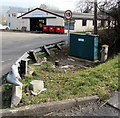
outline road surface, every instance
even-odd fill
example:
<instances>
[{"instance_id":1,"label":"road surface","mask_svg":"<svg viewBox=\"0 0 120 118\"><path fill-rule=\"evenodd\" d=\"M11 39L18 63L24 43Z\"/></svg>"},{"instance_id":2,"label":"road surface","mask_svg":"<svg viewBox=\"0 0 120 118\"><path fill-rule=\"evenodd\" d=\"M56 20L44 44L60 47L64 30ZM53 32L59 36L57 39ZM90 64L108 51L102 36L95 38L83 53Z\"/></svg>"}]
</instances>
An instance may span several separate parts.
<instances>
[{"instance_id":1,"label":"road surface","mask_svg":"<svg viewBox=\"0 0 120 118\"><path fill-rule=\"evenodd\" d=\"M26 51L31 50L43 45L52 43L57 42L62 40L66 40L67 38L66 34L47 34L31 33L14 32L2 32L2 42L0 42L0 45L2 45L2 61L1 59L2 65L2 70L0 70L3 73L1 74L6 74L10 69L11 65L15 63L16 60L26 52Z\"/></svg>"},{"instance_id":2,"label":"road surface","mask_svg":"<svg viewBox=\"0 0 120 118\"><path fill-rule=\"evenodd\" d=\"M52 116L92 116L89 118L95 118L98 116L104 116L103 118L109 117L114 118L120 118L118 117L119 115L119 110L111 106L107 105L107 104L101 107L99 106L95 103L96 104L90 103L92 104L89 104L85 106L81 107L80 104L78 107L74 107L69 109L63 110L57 112L53 112L49 115ZM95 115L96 117L94 117Z\"/></svg>"}]
</instances>

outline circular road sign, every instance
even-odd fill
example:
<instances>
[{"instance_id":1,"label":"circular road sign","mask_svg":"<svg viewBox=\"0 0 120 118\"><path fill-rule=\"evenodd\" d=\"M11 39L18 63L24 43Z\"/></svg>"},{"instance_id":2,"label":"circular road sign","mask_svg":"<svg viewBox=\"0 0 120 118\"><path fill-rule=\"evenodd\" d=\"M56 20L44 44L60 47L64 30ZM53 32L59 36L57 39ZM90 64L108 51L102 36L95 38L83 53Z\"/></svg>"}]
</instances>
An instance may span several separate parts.
<instances>
[{"instance_id":1,"label":"circular road sign","mask_svg":"<svg viewBox=\"0 0 120 118\"><path fill-rule=\"evenodd\" d=\"M66 20L70 20L72 17L72 11L68 10L67 9L64 13L64 17Z\"/></svg>"}]
</instances>

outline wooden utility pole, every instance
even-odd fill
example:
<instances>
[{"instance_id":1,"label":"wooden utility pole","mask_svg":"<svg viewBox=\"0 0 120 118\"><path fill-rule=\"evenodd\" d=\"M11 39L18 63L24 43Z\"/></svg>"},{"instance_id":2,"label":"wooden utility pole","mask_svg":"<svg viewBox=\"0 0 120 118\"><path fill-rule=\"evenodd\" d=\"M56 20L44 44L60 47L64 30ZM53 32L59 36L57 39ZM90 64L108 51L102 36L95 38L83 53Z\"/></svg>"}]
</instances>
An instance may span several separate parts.
<instances>
[{"instance_id":1,"label":"wooden utility pole","mask_svg":"<svg viewBox=\"0 0 120 118\"><path fill-rule=\"evenodd\" d=\"M94 34L97 34L97 0L94 0Z\"/></svg>"}]
</instances>

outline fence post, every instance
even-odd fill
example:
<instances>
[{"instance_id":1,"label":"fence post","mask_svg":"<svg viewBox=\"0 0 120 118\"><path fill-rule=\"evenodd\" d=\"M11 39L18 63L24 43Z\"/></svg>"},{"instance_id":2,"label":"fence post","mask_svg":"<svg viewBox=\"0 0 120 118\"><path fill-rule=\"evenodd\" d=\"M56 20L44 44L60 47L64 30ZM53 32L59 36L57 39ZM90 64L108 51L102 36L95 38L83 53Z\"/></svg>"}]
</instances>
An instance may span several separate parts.
<instances>
[{"instance_id":1,"label":"fence post","mask_svg":"<svg viewBox=\"0 0 120 118\"><path fill-rule=\"evenodd\" d=\"M27 65L28 67L28 60L21 60L20 67L20 73L22 77L22 74L26 75L28 70Z\"/></svg>"},{"instance_id":2,"label":"fence post","mask_svg":"<svg viewBox=\"0 0 120 118\"><path fill-rule=\"evenodd\" d=\"M32 49L31 51L30 49L29 54L32 60L36 63L38 62L37 56L36 56L34 51Z\"/></svg>"}]
</instances>

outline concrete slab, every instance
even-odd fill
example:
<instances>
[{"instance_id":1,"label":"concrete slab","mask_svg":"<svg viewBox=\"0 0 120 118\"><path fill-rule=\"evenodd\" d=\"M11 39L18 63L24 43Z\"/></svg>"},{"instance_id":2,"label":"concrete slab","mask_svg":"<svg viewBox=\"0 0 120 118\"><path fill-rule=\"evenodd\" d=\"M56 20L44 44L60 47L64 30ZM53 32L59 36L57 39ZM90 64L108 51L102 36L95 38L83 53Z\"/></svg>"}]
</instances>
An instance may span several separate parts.
<instances>
[{"instance_id":1,"label":"concrete slab","mask_svg":"<svg viewBox=\"0 0 120 118\"><path fill-rule=\"evenodd\" d=\"M44 87L44 82L41 80L33 80L32 82L31 80L29 87L30 91L33 95L37 95L41 93L41 92L46 90Z\"/></svg>"},{"instance_id":2,"label":"concrete slab","mask_svg":"<svg viewBox=\"0 0 120 118\"><path fill-rule=\"evenodd\" d=\"M17 106L22 98L22 86L17 86L13 85L12 94L11 107Z\"/></svg>"},{"instance_id":3,"label":"concrete slab","mask_svg":"<svg viewBox=\"0 0 120 118\"><path fill-rule=\"evenodd\" d=\"M120 110L119 98L120 96L120 91L116 91L113 97L112 97L108 100L108 104L109 104L114 107Z\"/></svg>"}]
</instances>

